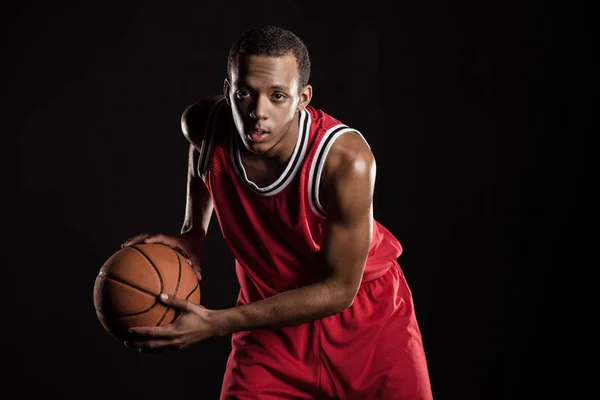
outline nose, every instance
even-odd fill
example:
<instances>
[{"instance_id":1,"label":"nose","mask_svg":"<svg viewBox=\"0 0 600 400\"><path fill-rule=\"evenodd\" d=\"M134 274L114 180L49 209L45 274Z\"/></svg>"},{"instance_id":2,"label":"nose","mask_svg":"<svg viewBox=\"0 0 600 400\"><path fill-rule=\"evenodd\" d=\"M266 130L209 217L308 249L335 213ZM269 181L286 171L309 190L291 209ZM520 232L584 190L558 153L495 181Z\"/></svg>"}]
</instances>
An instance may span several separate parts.
<instances>
[{"instance_id":1,"label":"nose","mask_svg":"<svg viewBox=\"0 0 600 400\"><path fill-rule=\"evenodd\" d=\"M253 109L250 113L250 117L254 119L265 119L269 117L268 111L269 103L269 99L264 96L259 96L256 101Z\"/></svg>"}]
</instances>

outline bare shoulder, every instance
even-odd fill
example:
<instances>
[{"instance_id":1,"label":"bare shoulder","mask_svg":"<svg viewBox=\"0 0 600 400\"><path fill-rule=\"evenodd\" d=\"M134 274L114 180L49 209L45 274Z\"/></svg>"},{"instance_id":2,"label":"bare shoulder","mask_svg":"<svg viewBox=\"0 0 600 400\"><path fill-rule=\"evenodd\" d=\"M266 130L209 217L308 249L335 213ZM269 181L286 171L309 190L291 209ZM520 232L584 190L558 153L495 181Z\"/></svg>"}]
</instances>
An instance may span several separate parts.
<instances>
[{"instance_id":1,"label":"bare shoulder","mask_svg":"<svg viewBox=\"0 0 600 400\"><path fill-rule=\"evenodd\" d=\"M345 202L346 206L355 207L362 203L361 198L368 204L374 190L376 167L375 158L369 146L360 134L354 131L348 131L334 141L327 155L320 184L323 196L319 196L321 202L327 210L333 201L340 207ZM356 203L352 206L347 202Z\"/></svg>"},{"instance_id":2,"label":"bare shoulder","mask_svg":"<svg viewBox=\"0 0 600 400\"><path fill-rule=\"evenodd\" d=\"M374 171L375 165L375 159L371 150L361 135L357 132L353 131L348 131L334 141L327 155L324 167L324 173L328 180L333 179L341 179L345 178L354 179L369 179Z\"/></svg>"},{"instance_id":3,"label":"bare shoulder","mask_svg":"<svg viewBox=\"0 0 600 400\"><path fill-rule=\"evenodd\" d=\"M200 148L203 138L205 124L211 109L215 102L223 97L223 95L210 95L192 104L185 109L181 117L181 125L182 133L191 144L198 148Z\"/></svg>"}]
</instances>

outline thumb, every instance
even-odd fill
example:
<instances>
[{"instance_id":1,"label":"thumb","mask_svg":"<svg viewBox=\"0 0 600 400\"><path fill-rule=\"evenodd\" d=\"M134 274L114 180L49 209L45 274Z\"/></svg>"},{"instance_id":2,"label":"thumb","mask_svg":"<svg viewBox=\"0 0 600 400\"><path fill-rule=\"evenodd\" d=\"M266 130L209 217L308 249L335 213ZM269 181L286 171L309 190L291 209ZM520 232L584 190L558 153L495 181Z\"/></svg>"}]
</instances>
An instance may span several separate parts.
<instances>
[{"instance_id":1,"label":"thumb","mask_svg":"<svg viewBox=\"0 0 600 400\"><path fill-rule=\"evenodd\" d=\"M165 293L161 293L160 297L160 301L169 306L175 308L183 310L187 310L188 308L188 301L184 299L179 298L173 295L170 295Z\"/></svg>"}]
</instances>

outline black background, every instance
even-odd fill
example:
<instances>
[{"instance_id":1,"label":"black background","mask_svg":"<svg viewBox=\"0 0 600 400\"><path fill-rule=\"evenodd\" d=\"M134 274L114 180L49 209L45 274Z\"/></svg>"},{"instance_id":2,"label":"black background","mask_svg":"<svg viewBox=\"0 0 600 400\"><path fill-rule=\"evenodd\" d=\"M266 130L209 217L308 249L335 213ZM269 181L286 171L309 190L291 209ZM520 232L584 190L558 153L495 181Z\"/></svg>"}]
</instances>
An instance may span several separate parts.
<instances>
[{"instance_id":1,"label":"black background","mask_svg":"<svg viewBox=\"0 0 600 400\"><path fill-rule=\"evenodd\" d=\"M4 220L9 244L4 251L2 315L3 387L14 392L9 398L86 399L217 398L230 338L213 338L185 352L161 355L141 355L112 340L99 324L92 302L93 283L100 267L125 239L142 232L178 233L183 220L188 147L179 126L181 112L198 98L221 91L229 45L243 30L271 23L292 30L305 40L313 61L314 105L364 133L379 163L374 215L399 238L405 249L400 260L412 289L427 354L436 399L486 399L573 398L579 384L569 379L580 370L570 353L579 339L567 282L574 276L582 281L580 222L583 199L585 137L594 108L593 46L584 10L556 2L440 1L376 3L314 2L157 2L2 2L2 111L5 166ZM221 308L233 305L237 291L232 261L213 216L204 256L203 300L207 307Z\"/></svg>"}]
</instances>

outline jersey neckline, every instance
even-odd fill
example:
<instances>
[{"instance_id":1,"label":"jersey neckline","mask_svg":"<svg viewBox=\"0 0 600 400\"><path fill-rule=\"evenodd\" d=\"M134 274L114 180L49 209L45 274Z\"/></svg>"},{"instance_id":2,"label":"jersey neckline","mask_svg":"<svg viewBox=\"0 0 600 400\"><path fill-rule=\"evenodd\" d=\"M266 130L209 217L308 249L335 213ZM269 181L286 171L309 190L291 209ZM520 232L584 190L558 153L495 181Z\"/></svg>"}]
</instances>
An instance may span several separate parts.
<instances>
[{"instance_id":1,"label":"jersey neckline","mask_svg":"<svg viewBox=\"0 0 600 400\"><path fill-rule=\"evenodd\" d=\"M311 120L310 115L306 109L300 112L298 138L292 154L282 174L272 183L265 187L261 187L249 180L242 162L239 144L236 135L236 129L234 124L231 131L230 153L236 173L241 180L248 188L257 193L264 196L272 196L282 191L294 178L300 169L306 155L308 144Z\"/></svg>"}]
</instances>

